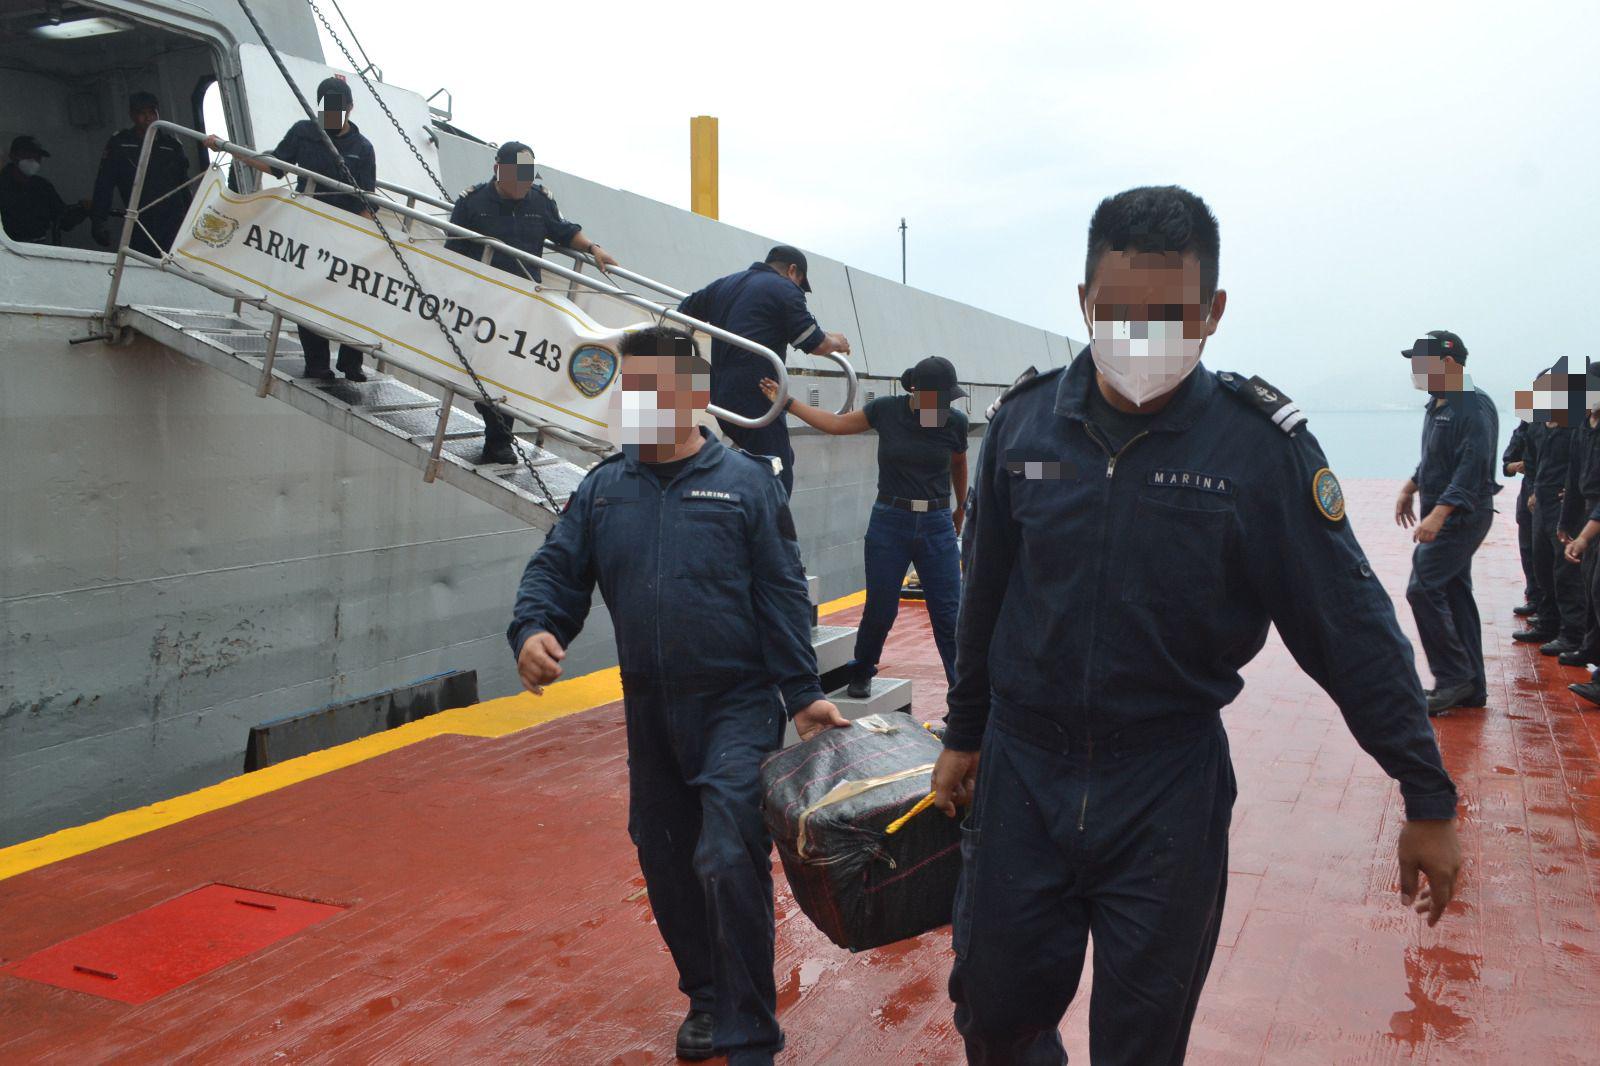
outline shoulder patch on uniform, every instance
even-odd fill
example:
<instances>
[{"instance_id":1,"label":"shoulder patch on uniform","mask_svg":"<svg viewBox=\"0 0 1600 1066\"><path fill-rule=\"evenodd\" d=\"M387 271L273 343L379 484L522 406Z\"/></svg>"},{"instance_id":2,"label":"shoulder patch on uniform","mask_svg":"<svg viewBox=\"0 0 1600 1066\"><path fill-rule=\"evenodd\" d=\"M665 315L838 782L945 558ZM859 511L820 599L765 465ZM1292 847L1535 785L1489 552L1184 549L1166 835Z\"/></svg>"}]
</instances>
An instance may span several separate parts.
<instances>
[{"instance_id":1,"label":"shoulder patch on uniform","mask_svg":"<svg viewBox=\"0 0 1600 1066\"><path fill-rule=\"evenodd\" d=\"M1265 416L1286 434L1292 436L1309 420L1296 403L1276 388L1257 376L1247 377L1233 372L1223 371L1216 374L1218 382L1230 393Z\"/></svg>"},{"instance_id":2,"label":"shoulder patch on uniform","mask_svg":"<svg viewBox=\"0 0 1600 1066\"><path fill-rule=\"evenodd\" d=\"M1332 522L1342 521L1345 517L1345 501L1340 484L1330 468L1323 467L1312 476L1312 492L1314 503L1322 516Z\"/></svg>"},{"instance_id":3,"label":"shoulder patch on uniform","mask_svg":"<svg viewBox=\"0 0 1600 1066\"><path fill-rule=\"evenodd\" d=\"M458 195L458 199L463 198L472 194L485 186L488 182L480 182L467 187Z\"/></svg>"},{"instance_id":4,"label":"shoulder patch on uniform","mask_svg":"<svg viewBox=\"0 0 1600 1066\"><path fill-rule=\"evenodd\" d=\"M781 457L764 455L746 451L725 440L724 445L729 451L740 456L768 467L775 478L782 475L783 463Z\"/></svg>"}]
</instances>

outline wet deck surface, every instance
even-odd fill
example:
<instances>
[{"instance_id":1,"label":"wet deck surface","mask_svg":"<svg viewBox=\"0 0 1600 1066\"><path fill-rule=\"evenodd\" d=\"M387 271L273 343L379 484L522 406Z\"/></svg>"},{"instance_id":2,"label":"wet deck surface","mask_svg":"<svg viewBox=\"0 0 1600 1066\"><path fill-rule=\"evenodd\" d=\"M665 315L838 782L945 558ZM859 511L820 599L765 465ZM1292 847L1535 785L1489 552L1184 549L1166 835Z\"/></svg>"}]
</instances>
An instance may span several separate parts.
<instances>
[{"instance_id":1,"label":"wet deck surface","mask_svg":"<svg viewBox=\"0 0 1600 1066\"><path fill-rule=\"evenodd\" d=\"M0 1062L419 1062L666 1063L684 1005L649 911L625 827L625 757L620 705L610 705L501 739L441 736L131 840L0 881L0 961L9 961L213 881L346 905L349 910L137 1007L0 975ZM1510 515L1502 513L1475 568L1489 660L1490 706L1436 721L1447 765L1463 794L1464 884L1444 923L1430 931L1398 904L1391 855L1402 815L1397 791L1350 739L1330 701L1300 673L1275 637L1248 671L1244 696L1225 712L1240 784L1231 840L1231 883L1220 945L1194 1029L1190 1063L1592 1063L1600 1060L1600 713L1564 689L1583 676L1510 641L1521 582ZM787 897L779 868L778 975L788 1063L954 1063L962 1060L946 997L948 930L856 957L829 946ZM1413 636L1403 592L1410 543L1388 520L1388 483L1348 484L1355 527ZM919 716L942 714L942 678L921 607L907 604L885 657L885 674L915 678ZM1086 1062L1087 980L1063 1027L1074 1061Z\"/></svg>"}]
</instances>

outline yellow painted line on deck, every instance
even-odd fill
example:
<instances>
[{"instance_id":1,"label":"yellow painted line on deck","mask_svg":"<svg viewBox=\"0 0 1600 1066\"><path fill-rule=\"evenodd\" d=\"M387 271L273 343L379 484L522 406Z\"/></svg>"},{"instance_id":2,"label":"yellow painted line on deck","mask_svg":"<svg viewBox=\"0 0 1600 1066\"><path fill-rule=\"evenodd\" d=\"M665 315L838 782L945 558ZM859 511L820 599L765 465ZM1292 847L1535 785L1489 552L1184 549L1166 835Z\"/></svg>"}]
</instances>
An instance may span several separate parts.
<instances>
[{"instance_id":1,"label":"yellow painted line on deck","mask_svg":"<svg viewBox=\"0 0 1600 1066\"><path fill-rule=\"evenodd\" d=\"M501 737L622 699L619 670L613 667L550 685L541 698L526 692L444 712L411 723L241 775L192 792L0 849L0 880L129 839L335 771L437 736L458 735L492 738ZM820 605L818 614L824 616L864 603L864 590Z\"/></svg>"}]
</instances>

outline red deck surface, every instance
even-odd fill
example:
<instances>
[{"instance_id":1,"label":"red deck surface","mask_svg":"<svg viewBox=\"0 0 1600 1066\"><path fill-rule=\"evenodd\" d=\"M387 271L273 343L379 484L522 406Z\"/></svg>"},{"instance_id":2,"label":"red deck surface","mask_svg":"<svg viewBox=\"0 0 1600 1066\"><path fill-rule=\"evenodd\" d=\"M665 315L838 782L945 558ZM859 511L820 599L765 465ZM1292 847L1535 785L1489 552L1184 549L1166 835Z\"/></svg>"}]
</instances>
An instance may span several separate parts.
<instances>
[{"instance_id":1,"label":"red deck surface","mask_svg":"<svg viewBox=\"0 0 1600 1066\"><path fill-rule=\"evenodd\" d=\"M500 739L439 737L226 809L0 882L0 961L10 961L204 884L221 882L348 905L347 911L136 1007L0 974L0 1062L421 1062L666 1063L684 1003L652 921L625 827L625 759L620 707L612 705ZM1397 790L1351 740L1330 701L1300 673L1275 637L1248 671L1244 696L1225 712L1239 778L1226 920L1191 1042L1191 1063L1596 1063L1600 1047L1600 713L1564 690L1579 674L1510 641L1520 583L1511 515L1502 514L1476 565L1490 675L1490 706L1436 721L1447 765L1461 789L1466 875L1445 921L1430 931L1397 901L1392 852L1401 817ZM949 962L947 930L855 957L830 946L792 904L779 874L778 975L788 1063L957 1063L962 1056L943 989ZM1391 484L1347 485L1358 533L1411 630L1403 589L1410 543L1388 520ZM886 674L915 678L919 715L939 712L943 682L921 607L907 604L885 658ZM1086 1062L1087 982L1063 1025L1069 1050Z\"/></svg>"}]
</instances>

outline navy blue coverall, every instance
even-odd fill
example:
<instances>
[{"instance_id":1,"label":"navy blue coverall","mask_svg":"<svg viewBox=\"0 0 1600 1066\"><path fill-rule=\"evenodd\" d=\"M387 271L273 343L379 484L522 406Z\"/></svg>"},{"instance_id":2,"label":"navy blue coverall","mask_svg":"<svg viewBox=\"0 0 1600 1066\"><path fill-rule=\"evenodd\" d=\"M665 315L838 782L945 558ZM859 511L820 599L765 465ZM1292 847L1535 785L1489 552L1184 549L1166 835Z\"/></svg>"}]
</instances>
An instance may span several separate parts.
<instances>
[{"instance_id":1,"label":"navy blue coverall","mask_svg":"<svg viewBox=\"0 0 1600 1066\"><path fill-rule=\"evenodd\" d=\"M805 292L771 266L758 262L742 272L720 278L685 298L678 309L685 314L758 343L784 359L790 345L808 354L822 343L825 334L807 308ZM763 414L772 406L758 386L763 377L774 377L774 368L763 358L715 338L711 346L711 403L748 418ZM742 449L756 455L779 457L782 461L781 478L785 491L792 494L794 456L784 415L760 429L747 429L719 420L723 434Z\"/></svg>"},{"instance_id":2,"label":"navy blue coverall","mask_svg":"<svg viewBox=\"0 0 1600 1066\"><path fill-rule=\"evenodd\" d=\"M514 248L543 257L545 239L566 247L581 230L581 226L563 218L555 202L542 187L534 186L522 199L508 199L500 195L493 182L484 182L465 190L453 206L450 222L496 239ZM474 407L486 423L485 451L490 453L510 447L511 427L493 408L479 401L474 401ZM542 277L538 267L496 250L490 257L490 266L539 282ZM468 239L458 238L446 242L446 249L480 261L483 255L483 245Z\"/></svg>"},{"instance_id":3,"label":"navy blue coverall","mask_svg":"<svg viewBox=\"0 0 1600 1066\"><path fill-rule=\"evenodd\" d=\"M982 752L974 802L963 826L964 869L956 898L950 992L970 1063L1062 1064L1066 1058L1057 1027L1077 988L1089 935L1095 947L1089 1054L1095 1065L1180 1063L1223 913L1230 821L1236 786L1219 711L1243 688L1239 670L1261 650L1272 622L1301 667L1333 697L1358 741L1400 785L1409 818L1451 819L1457 794L1440 760L1410 648L1345 516L1342 492L1309 432L1286 436L1247 393L1245 378L1196 368L1150 425L1112 455L1088 415L1094 364L1086 352L1065 369L1046 372L1011 396L990 421L978 466L975 543L958 630L957 680L949 695L947 749Z\"/></svg>"},{"instance_id":4,"label":"navy blue coverall","mask_svg":"<svg viewBox=\"0 0 1600 1066\"><path fill-rule=\"evenodd\" d=\"M1563 497L1568 479L1576 429L1541 422L1527 438L1533 482L1533 559L1541 594L1531 627L1551 638L1578 644L1582 641L1585 625L1585 592L1580 568L1567 564L1559 537L1564 502Z\"/></svg>"},{"instance_id":5,"label":"navy blue coverall","mask_svg":"<svg viewBox=\"0 0 1600 1066\"><path fill-rule=\"evenodd\" d=\"M1560 528L1571 538L1578 536L1589 521L1600 521L1600 430L1585 416L1574 429L1570 454L1568 478L1563 501ZM1595 585L1600 575L1600 552L1591 546L1583 555L1580 571L1581 586L1584 591L1585 623L1580 649L1590 662L1600 664L1600 602ZM1558 561L1571 569L1564 557Z\"/></svg>"},{"instance_id":6,"label":"navy blue coverall","mask_svg":"<svg viewBox=\"0 0 1600 1066\"><path fill-rule=\"evenodd\" d=\"M1494 479L1499 420L1492 400L1477 388L1461 392L1431 395L1425 408L1420 461L1411 479L1418 489L1421 517L1426 517L1437 503L1455 507L1433 542L1416 544L1407 594L1436 689L1442 691L1470 681L1474 687L1465 703L1481 706L1486 690L1480 614L1473 595L1471 560L1493 524L1493 498L1500 487Z\"/></svg>"},{"instance_id":7,"label":"navy blue coverall","mask_svg":"<svg viewBox=\"0 0 1600 1066\"><path fill-rule=\"evenodd\" d=\"M177 138L163 130L156 134L140 196L142 209L129 246L146 254L160 256L170 248L192 200L192 189L179 189L189 180L190 166L182 145ZM97 174L90 215L95 240L107 243L119 236L107 230L114 192L120 197L125 209L129 204L145 137L133 126L115 133L107 142Z\"/></svg>"},{"instance_id":8,"label":"navy blue coverall","mask_svg":"<svg viewBox=\"0 0 1600 1066\"><path fill-rule=\"evenodd\" d=\"M761 813L760 761L781 745L786 719L823 697L810 638L810 601L787 501L769 463L726 447L708 435L701 449L669 485L660 485L650 465L615 453L590 472L524 573L508 636L515 654L530 635L545 630L566 647L582 628L597 583L615 626L624 697L630 773L629 824L658 924L693 1008L714 1013L713 1043L734 1062L767 1062L783 1041L776 1019L771 844Z\"/></svg>"},{"instance_id":9,"label":"navy blue coverall","mask_svg":"<svg viewBox=\"0 0 1600 1066\"><path fill-rule=\"evenodd\" d=\"M1516 504L1516 517L1520 561L1525 580L1524 597L1526 604L1537 605L1538 594L1532 551L1532 515L1527 505L1531 493L1532 477L1525 472L1521 477ZM1502 474L1508 477L1515 476L1508 466L1513 463L1526 461L1528 457L1527 438L1531 426L1520 420L1514 428L1502 457Z\"/></svg>"},{"instance_id":10,"label":"navy blue coverall","mask_svg":"<svg viewBox=\"0 0 1600 1066\"><path fill-rule=\"evenodd\" d=\"M316 124L306 118L292 125L272 153L274 157L342 183L347 183L338 161L328 149ZM345 133L327 132L355 180L353 185L370 192L376 189L376 159L374 147L353 121ZM297 332L305 353L306 371L327 372L330 363L329 341L325 336L298 325ZM311 195L320 203L356 214L363 214L367 208L359 196L335 191L318 184ZM361 350L341 344L336 367L346 374L361 372L364 360ZM297 192L305 192L309 179L297 174L295 185ZM285 172L274 168L273 174L281 177Z\"/></svg>"}]
</instances>

